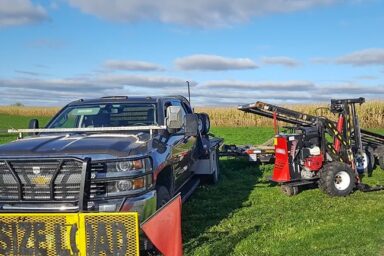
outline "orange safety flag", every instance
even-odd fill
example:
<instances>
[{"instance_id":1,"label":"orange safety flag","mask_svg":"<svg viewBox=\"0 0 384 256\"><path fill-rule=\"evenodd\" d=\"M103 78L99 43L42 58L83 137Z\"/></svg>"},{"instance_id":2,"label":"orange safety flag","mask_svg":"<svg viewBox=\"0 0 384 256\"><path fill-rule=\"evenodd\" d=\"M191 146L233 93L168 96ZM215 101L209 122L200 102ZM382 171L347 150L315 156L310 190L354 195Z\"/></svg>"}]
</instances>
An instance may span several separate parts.
<instances>
[{"instance_id":1,"label":"orange safety flag","mask_svg":"<svg viewBox=\"0 0 384 256\"><path fill-rule=\"evenodd\" d=\"M182 242L181 223L181 207L182 203L180 193L157 211L140 226L148 238L159 251L165 256L182 256L183 254Z\"/></svg>"}]
</instances>

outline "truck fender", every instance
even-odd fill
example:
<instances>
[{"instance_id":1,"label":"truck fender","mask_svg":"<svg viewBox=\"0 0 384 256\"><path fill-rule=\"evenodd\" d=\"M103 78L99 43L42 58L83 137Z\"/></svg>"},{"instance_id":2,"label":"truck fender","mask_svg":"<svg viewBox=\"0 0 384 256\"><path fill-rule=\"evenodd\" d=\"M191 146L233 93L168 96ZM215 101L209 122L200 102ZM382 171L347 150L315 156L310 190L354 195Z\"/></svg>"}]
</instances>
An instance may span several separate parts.
<instances>
[{"instance_id":1,"label":"truck fender","mask_svg":"<svg viewBox=\"0 0 384 256\"><path fill-rule=\"evenodd\" d=\"M173 169L171 166L163 165L158 166L163 168L157 168L159 169L154 172L154 181L156 184L156 185L160 184L166 186L171 194L173 193L174 189L174 180Z\"/></svg>"}]
</instances>

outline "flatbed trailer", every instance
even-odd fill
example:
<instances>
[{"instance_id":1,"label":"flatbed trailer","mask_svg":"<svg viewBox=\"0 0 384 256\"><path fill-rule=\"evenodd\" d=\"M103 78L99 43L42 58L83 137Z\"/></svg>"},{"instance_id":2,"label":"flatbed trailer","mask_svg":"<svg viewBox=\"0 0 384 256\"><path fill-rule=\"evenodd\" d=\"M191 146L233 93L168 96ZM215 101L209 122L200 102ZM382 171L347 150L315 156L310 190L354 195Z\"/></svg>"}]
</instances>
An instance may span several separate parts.
<instances>
[{"instance_id":1,"label":"flatbed trailer","mask_svg":"<svg viewBox=\"0 0 384 256\"><path fill-rule=\"evenodd\" d=\"M239 145L231 144L229 145L225 144L220 148L219 155L221 157L236 157L245 158L251 162L260 163L264 164L273 163L275 158L275 152L273 144L273 138L260 145Z\"/></svg>"}]
</instances>

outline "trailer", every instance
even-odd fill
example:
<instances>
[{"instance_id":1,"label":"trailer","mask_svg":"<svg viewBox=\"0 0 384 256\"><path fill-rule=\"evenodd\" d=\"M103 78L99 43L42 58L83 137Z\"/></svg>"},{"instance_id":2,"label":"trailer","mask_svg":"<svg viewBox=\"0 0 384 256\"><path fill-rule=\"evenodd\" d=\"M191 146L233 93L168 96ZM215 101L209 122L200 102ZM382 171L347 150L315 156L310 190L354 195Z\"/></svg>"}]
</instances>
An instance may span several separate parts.
<instances>
[{"instance_id":1,"label":"trailer","mask_svg":"<svg viewBox=\"0 0 384 256\"><path fill-rule=\"evenodd\" d=\"M245 145L225 144L220 147L219 156L222 157L227 157L244 158L251 162L259 164L269 164L274 162L275 156L274 152L275 152L273 144L273 138L260 145Z\"/></svg>"}]
</instances>

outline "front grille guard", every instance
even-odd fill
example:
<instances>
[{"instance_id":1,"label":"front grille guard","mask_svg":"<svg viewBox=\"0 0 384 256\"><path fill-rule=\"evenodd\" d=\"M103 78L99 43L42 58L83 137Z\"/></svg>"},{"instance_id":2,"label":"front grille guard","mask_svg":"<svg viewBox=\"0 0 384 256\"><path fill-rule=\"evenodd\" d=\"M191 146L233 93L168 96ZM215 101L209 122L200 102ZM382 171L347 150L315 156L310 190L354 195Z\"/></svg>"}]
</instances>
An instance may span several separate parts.
<instances>
[{"instance_id":1,"label":"front grille guard","mask_svg":"<svg viewBox=\"0 0 384 256\"><path fill-rule=\"evenodd\" d=\"M71 157L65 157L63 158L42 158L4 159L0 159L0 161L5 162L6 166L10 171L13 177L17 181L18 195L18 200L0 200L0 205L9 204L24 204L28 205L49 204L72 204L77 206L76 210L71 211L78 212L82 212L87 211L88 202L90 197L91 173L91 159L87 158L83 159ZM16 160L21 160L25 161L29 160L34 161L38 160L40 161L55 160L59 160L60 162L50 182L51 192L50 196L50 200L23 200L23 185L19 177L9 163L10 161L14 161ZM78 200L55 200L53 195L54 191L53 184L58 173L62 165L63 161L67 160L71 160L78 161L82 163L81 177L80 185L79 196ZM30 212L27 206L25 210L21 209L16 211L21 212ZM0 209L0 212L10 212L10 210L4 210Z\"/></svg>"}]
</instances>

